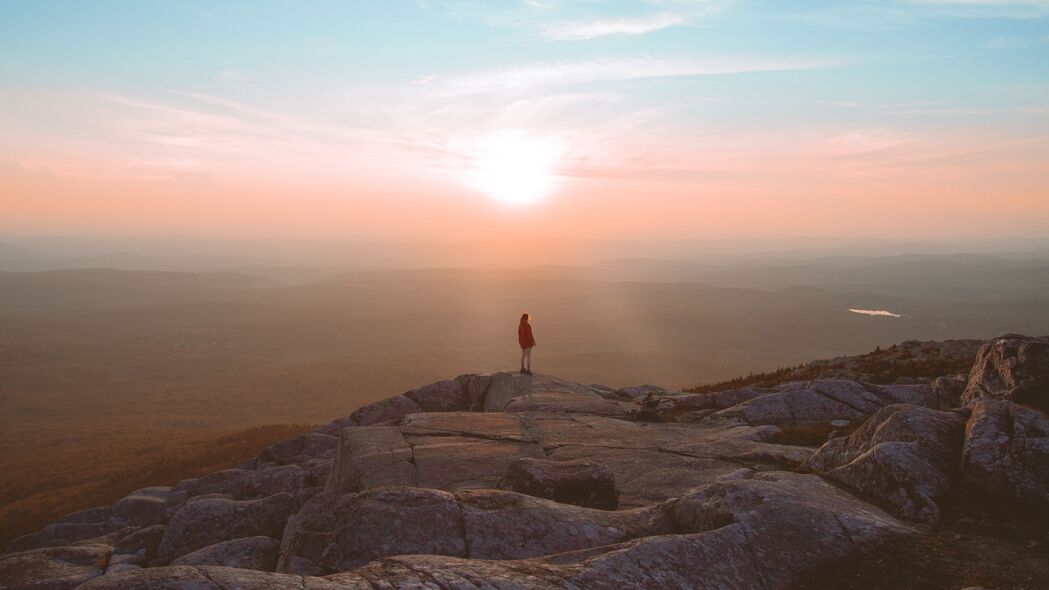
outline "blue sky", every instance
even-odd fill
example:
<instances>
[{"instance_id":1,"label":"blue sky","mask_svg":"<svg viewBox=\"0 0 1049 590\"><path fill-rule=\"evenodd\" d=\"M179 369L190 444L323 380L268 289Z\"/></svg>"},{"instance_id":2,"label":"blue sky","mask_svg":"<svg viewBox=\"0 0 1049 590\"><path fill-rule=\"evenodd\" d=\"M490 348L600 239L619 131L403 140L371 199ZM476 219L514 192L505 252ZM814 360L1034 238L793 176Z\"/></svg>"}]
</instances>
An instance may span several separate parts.
<instances>
[{"instance_id":1,"label":"blue sky","mask_svg":"<svg viewBox=\"0 0 1049 590\"><path fill-rule=\"evenodd\" d=\"M881 84L886 92L911 96L918 90L902 88L922 73L939 94L1006 84L1044 83L1049 43L1049 2L969 1L737 2L716 0L629 2L572 1L422 2L293 2L289 1L205 2L188 0L64 2L6 0L0 29L3 39L2 69L7 82L64 86L78 83L128 89L160 89L173 85L211 86L226 73L291 76L337 83L357 77L370 80L429 75L448 75L533 61L582 60L612 54L642 54L658 56L750 54L837 60L870 75L841 81L840 93L850 93L845 83L867 81L860 91ZM910 64L930 62L940 67L906 67Z\"/></svg>"}]
</instances>

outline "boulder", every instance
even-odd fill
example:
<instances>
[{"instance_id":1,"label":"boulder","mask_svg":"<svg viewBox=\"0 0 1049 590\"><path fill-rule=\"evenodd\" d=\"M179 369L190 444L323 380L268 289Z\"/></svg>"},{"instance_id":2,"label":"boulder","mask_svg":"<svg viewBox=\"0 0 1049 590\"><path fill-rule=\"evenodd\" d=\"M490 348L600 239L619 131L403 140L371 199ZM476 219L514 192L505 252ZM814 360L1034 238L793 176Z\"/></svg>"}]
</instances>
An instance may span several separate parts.
<instances>
[{"instance_id":1,"label":"boulder","mask_svg":"<svg viewBox=\"0 0 1049 590\"><path fill-rule=\"evenodd\" d=\"M978 353L961 400L964 405L971 406L980 400L987 399L1005 400L1028 405L1049 413L1049 337L1036 338L1018 335L1006 335L986 343Z\"/></svg>"},{"instance_id":2,"label":"boulder","mask_svg":"<svg viewBox=\"0 0 1049 590\"><path fill-rule=\"evenodd\" d=\"M344 428L357 425L351 416L343 416L324 425L307 434L317 434L338 437L339 433Z\"/></svg>"},{"instance_id":3,"label":"boulder","mask_svg":"<svg viewBox=\"0 0 1049 590\"><path fill-rule=\"evenodd\" d=\"M470 402L467 393L460 382L455 380L440 381L408 392L403 395L419 405L423 411L431 412L460 411L469 410Z\"/></svg>"},{"instance_id":4,"label":"boulder","mask_svg":"<svg viewBox=\"0 0 1049 590\"><path fill-rule=\"evenodd\" d=\"M664 414L665 406L660 398L650 392L643 397L636 400L636 404L632 416L634 420L639 422L654 423L669 421L668 416Z\"/></svg>"},{"instance_id":5,"label":"boulder","mask_svg":"<svg viewBox=\"0 0 1049 590\"><path fill-rule=\"evenodd\" d=\"M155 557L156 551L167 527L163 525L154 525L142 528L122 537L113 544L113 555L131 555L136 556L136 563L143 565Z\"/></svg>"},{"instance_id":6,"label":"boulder","mask_svg":"<svg viewBox=\"0 0 1049 590\"><path fill-rule=\"evenodd\" d=\"M260 456L261 460L275 463L279 465L296 464L301 464L323 456L327 453L333 453L338 443L338 434L341 428L332 434L317 432L310 432L272 445L263 450Z\"/></svg>"},{"instance_id":7,"label":"boulder","mask_svg":"<svg viewBox=\"0 0 1049 590\"><path fill-rule=\"evenodd\" d=\"M315 486L311 487L306 487L299 490L293 494L294 500L294 507L293 511L297 510L314 496L324 490L324 488L320 486Z\"/></svg>"},{"instance_id":8,"label":"boulder","mask_svg":"<svg viewBox=\"0 0 1049 590\"><path fill-rule=\"evenodd\" d=\"M62 523L77 523L81 524L88 523L102 523L108 520L112 512L111 506L99 506L69 514L59 519L57 522Z\"/></svg>"},{"instance_id":9,"label":"boulder","mask_svg":"<svg viewBox=\"0 0 1049 590\"><path fill-rule=\"evenodd\" d=\"M182 556L172 561L172 565L213 565L273 572L275 570L280 548L280 542L273 538L261 536L255 536L226 541L207 546Z\"/></svg>"},{"instance_id":10,"label":"boulder","mask_svg":"<svg viewBox=\"0 0 1049 590\"><path fill-rule=\"evenodd\" d=\"M606 399L617 401L632 401L632 398L627 394L619 391L611 387L601 384L593 383L586 386L594 393Z\"/></svg>"},{"instance_id":11,"label":"boulder","mask_svg":"<svg viewBox=\"0 0 1049 590\"><path fill-rule=\"evenodd\" d=\"M574 552L552 558L565 569L575 566L578 571L565 571L565 581L549 587L562 588L655 588L670 590L773 589L786 589L787 585L773 585L765 581L765 566L752 555L753 544L745 527L737 522L716 529L699 533L648 537L614 547L599 553Z\"/></svg>"},{"instance_id":12,"label":"boulder","mask_svg":"<svg viewBox=\"0 0 1049 590\"><path fill-rule=\"evenodd\" d=\"M514 397L527 393L530 383L527 379L528 375L521 375L503 372L492 375L483 407L484 412L501 412Z\"/></svg>"},{"instance_id":13,"label":"boulder","mask_svg":"<svg viewBox=\"0 0 1049 590\"><path fill-rule=\"evenodd\" d=\"M341 494L337 492L325 492L314 497L289 522L282 544L278 571L291 572L293 558L309 562L326 572L347 571L380 557L403 554L432 554L465 556L467 550L462 530L461 511L454 497L449 493L436 490L405 487L382 487L355 494Z\"/></svg>"},{"instance_id":14,"label":"boulder","mask_svg":"<svg viewBox=\"0 0 1049 590\"><path fill-rule=\"evenodd\" d=\"M176 507L181 505L187 498L187 493L176 489L170 486L150 486L152 487L140 488L130 493L125 497L153 497L162 499L168 502L169 505Z\"/></svg>"},{"instance_id":15,"label":"boulder","mask_svg":"<svg viewBox=\"0 0 1049 590\"><path fill-rule=\"evenodd\" d=\"M558 503L552 501L501 490L466 490L453 494L462 511L463 534L466 540L467 556L476 559L521 559L610 545L635 538L676 532L674 524L663 506L657 506L619 511L599 510Z\"/></svg>"},{"instance_id":16,"label":"boulder","mask_svg":"<svg viewBox=\"0 0 1049 590\"><path fill-rule=\"evenodd\" d=\"M968 375L963 374L959 375L954 375L940 376L933 380L932 385L936 400L936 409L947 410L961 406L961 397L967 385L968 379Z\"/></svg>"},{"instance_id":17,"label":"boulder","mask_svg":"<svg viewBox=\"0 0 1049 590\"><path fill-rule=\"evenodd\" d=\"M460 385L465 393L467 401L467 410L475 412L483 411L485 402L492 380L492 375L487 375L468 374L461 375L455 379Z\"/></svg>"},{"instance_id":18,"label":"boulder","mask_svg":"<svg viewBox=\"0 0 1049 590\"><path fill-rule=\"evenodd\" d=\"M739 469L742 465L735 459L708 454L698 446L691 451L674 452L657 448L612 448L599 445L565 445L550 451L549 458L554 461L586 461L600 464L612 472L620 493L618 509L649 506L677 497L696 488L716 481L721 476Z\"/></svg>"},{"instance_id":19,"label":"boulder","mask_svg":"<svg viewBox=\"0 0 1049 590\"><path fill-rule=\"evenodd\" d=\"M111 548L104 545L84 545L78 546L49 547L8 554L0 556L0 590L63 590L75 588L86 581L102 574L108 564Z\"/></svg>"},{"instance_id":20,"label":"boulder","mask_svg":"<svg viewBox=\"0 0 1049 590\"><path fill-rule=\"evenodd\" d=\"M166 564L176 558L206 546L232 539L254 536L266 536L279 539L293 507L294 499L290 494L283 493L261 499L241 501L218 498L195 499L188 502L170 520L158 548L156 560L157 564Z\"/></svg>"},{"instance_id":21,"label":"boulder","mask_svg":"<svg viewBox=\"0 0 1049 590\"><path fill-rule=\"evenodd\" d=\"M280 493L289 493L294 494L307 486L308 472L303 466L292 464L260 469L254 472L248 481L246 496L268 496Z\"/></svg>"},{"instance_id":22,"label":"boulder","mask_svg":"<svg viewBox=\"0 0 1049 590\"><path fill-rule=\"evenodd\" d=\"M351 414L351 418L356 425L366 426L389 422L398 422L406 415L423 411L422 407L414 401L404 396L398 395L364 406Z\"/></svg>"},{"instance_id":23,"label":"boulder","mask_svg":"<svg viewBox=\"0 0 1049 590\"><path fill-rule=\"evenodd\" d=\"M607 510L615 510L618 505L619 492L616 486L614 474L610 470L596 463L587 461L554 461L532 458L521 458L511 462L499 483L499 487L532 496L553 500L557 502Z\"/></svg>"},{"instance_id":24,"label":"boulder","mask_svg":"<svg viewBox=\"0 0 1049 590\"><path fill-rule=\"evenodd\" d=\"M483 412L497 412L512 411L506 408L514 399L519 397L540 394L575 394L593 399L608 401L598 392L586 386L549 375L541 374L528 374L502 372L491 375L483 406ZM566 400L571 398L561 397Z\"/></svg>"},{"instance_id":25,"label":"boulder","mask_svg":"<svg viewBox=\"0 0 1049 590\"><path fill-rule=\"evenodd\" d=\"M137 571L142 569L142 566L130 563L113 563L106 568L105 575L115 574L128 571Z\"/></svg>"},{"instance_id":26,"label":"boulder","mask_svg":"<svg viewBox=\"0 0 1049 590\"><path fill-rule=\"evenodd\" d=\"M709 564L715 572L721 572L730 583L715 584L707 582L710 587L745 587L786 588L800 574L834 562L847 556L862 554L888 541L916 534L915 530L903 524L884 512L832 486L816 476L784 472L765 472L748 479L728 481L707 486L677 501L674 505L674 517L684 531L724 532L718 542L726 545L721 555L708 549L694 553L689 561L687 553L680 557L682 571L671 574L676 582L663 587L688 588L688 581L705 578L704 566ZM630 561L625 565L653 575L662 565ZM745 548L745 557L741 559L737 547ZM607 559L621 559L611 552Z\"/></svg>"},{"instance_id":27,"label":"boulder","mask_svg":"<svg viewBox=\"0 0 1049 590\"><path fill-rule=\"evenodd\" d=\"M108 565L105 570L105 574L114 571L122 571L128 569L121 566L131 566L138 568L147 566L148 562L145 550L141 550L133 554L113 554Z\"/></svg>"},{"instance_id":28,"label":"boulder","mask_svg":"<svg viewBox=\"0 0 1049 590\"><path fill-rule=\"evenodd\" d=\"M165 523L175 511L185 502L188 494L184 491L176 491L169 487L151 487L134 491L115 503L112 507L110 519L124 525L141 527Z\"/></svg>"},{"instance_id":29,"label":"boulder","mask_svg":"<svg viewBox=\"0 0 1049 590\"><path fill-rule=\"evenodd\" d=\"M254 470L234 468L211 473L199 478L180 481L175 487L176 491L184 492L190 497L212 494L220 494L227 495L233 498L242 498L246 496L248 483L254 476Z\"/></svg>"},{"instance_id":30,"label":"boulder","mask_svg":"<svg viewBox=\"0 0 1049 590\"><path fill-rule=\"evenodd\" d=\"M908 404L895 404L881 409L849 436L836 438L825 444L806 462L806 466L823 476L894 507L897 513L907 518L933 523L938 520L940 512L937 502L952 489L962 445L966 416L960 412L945 412Z\"/></svg>"},{"instance_id":31,"label":"boulder","mask_svg":"<svg viewBox=\"0 0 1049 590\"><path fill-rule=\"evenodd\" d=\"M170 566L126 571L100 576L79 587L78 590L275 590L371 590L375 589L364 579L343 583L312 577L306 577L218 566Z\"/></svg>"},{"instance_id":32,"label":"boulder","mask_svg":"<svg viewBox=\"0 0 1049 590\"><path fill-rule=\"evenodd\" d=\"M649 394L659 394L667 392L667 389L655 385L648 384L644 385L626 387L615 390L619 397L623 399L630 400L643 397Z\"/></svg>"},{"instance_id":33,"label":"boulder","mask_svg":"<svg viewBox=\"0 0 1049 590\"><path fill-rule=\"evenodd\" d=\"M501 490L467 490L455 494L429 489L405 487L386 487L345 495L327 492L314 498L290 521L282 546L278 570L293 572L311 562L321 572L347 571L382 557L413 554L429 554L487 559L520 559L610 544L641 536L674 532L673 525L662 506L623 511L603 511L567 505Z\"/></svg>"},{"instance_id":34,"label":"boulder","mask_svg":"<svg viewBox=\"0 0 1049 590\"><path fill-rule=\"evenodd\" d=\"M966 483L974 489L1001 498L1044 505L1049 504L1049 418L1044 413L1011 402L992 399L985 399L973 402L971 415L965 429L965 438L962 456L962 472Z\"/></svg>"},{"instance_id":35,"label":"boulder","mask_svg":"<svg viewBox=\"0 0 1049 590\"><path fill-rule=\"evenodd\" d=\"M366 584L371 580L383 580L393 588L418 588L423 589L451 588L466 590L484 589L529 590L573 590L587 587L573 585L567 578L571 574L580 570L579 566L562 566L535 559L508 561L466 559L446 556L423 555L419 556L392 557L379 560L351 572L326 576L325 580L345 584L344 588L371 590ZM593 588L625 588L621 586L593 586Z\"/></svg>"},{"instance_id":36,"label":"boulder","mask_svg":"<svg viewBox=\"0 0 1049 590\"><path fill-rule=\"evenodd\" d=\"M936 407L936 397L931 384L877 385L841 379L817 379L812 381L792 382L778 386L769 393L755 397L714 413L714 417L736 419L751 425L771 424L786 428L832 427L836 421L846 421L851 424L859 424L883 406L898 403L907 403L929 407Z\"/></svg>"},{"instance_id":37,"label":"boulder","mask_svg":"<svg viewBox=\"0 0 1049 590\"><path fill-rule=\"evenodd\" d=\"M652 410L662 417L658 420L652 421L669 421L681 416L696 412L721 410L749 400L774 392L774 390L754 387L748 387L705 393L679 394L670 395L654 392L650 395L656 400ZM646 396L639 396L635 401L639 403L645 400Z\"/></svg>"},{"instance_id":38,"label":"boulder","mask_svg":"<svg viewBox=\"0 0 1049 590\"><path fill-rule=\"evenodd\" d=\"M120 530L122 525L110 522L93 523L59 522L44 527L38 531L17 538L10 542L7 548L7 552L16 552L31 549L72 545L78 542L93 539Z\"/></svg>"},{"instance_id":39,"label":"boulder","mask_svg":"<svg viewBox=\"0 0 1049 590\"><path fill-rule=\"evenodd\" d=\"M492 551L487 560L432 554L380 558L353 570L327 576L323 579L355 588L379 581L393 588L473 587L469 581L484 581L485 587L528 588L648 588L689 589L743 588L784 589L806 572L847 557L863 554L886 542L916 533L913 529L812 475L773 472L705 487L665 506L631 512L633 516L555 504L561 511L581 511L601 518L656 518L635 531L636 538L618 543L595 530L583 549L549 553L577 543L565 541L585 530L571 513L555 519L533 511L543 500L503 492L475 490L455 495L462 508L467 552ZM505 554L538 553L545 557L507 560L501 545L515 546ZM664 520L669 510L674 518Z\"/></svg>"},{"instance_id":40,"label":"boulder","mask_svg":"<svg viewBox=\"0 0 1049 590\"><path fill-rule=\"evenodd\" d=\"M325 530L302 529L296 538L314 546L309 549L323 555L338 554L342 549L324 550L322 540L332 539L332 529L344 528L341 539L361 553L352 562L367 562L360 567L323 577L274 574L218 567L163 567L96 578L84 586L84 590L126 590L202 588L273 588L367 590L378 588L518 588L550 590L572 588L656 588L672 590L739 588L785 590L808 571L870 551L881 544L916 533L913 529L812 475L772 472L745 479L710 485L666 505L635 511L608 512L563 505L508 492L475 490L453 496L428 490L393 489L340 496L327 493L328 501L314 505L308 519ZM401 555L369 560L368 552L377 552L348 531L356 522L371 523L361 530L362 537L374 536L385 548ZM492 552L489 558L469 558L441 552ZM604 519L604 531L586 528L590 518ZM542 554L524 559L497 558L498 554ZM447 521L430 521L427 508L446 515ZM426 526L418 530L405 525L419 516ZM454 544L456 530L469 539L469 543ZM623 525L625 530L618 536L608 529ZM581 542L583 549L562 551ZM390 503L402 507L389 513ZM286 536L284 550L292 545Z\"/></svg>"},{"instance_id":41,"label":"boulder","mask_svg":"<svg viewBox=\"0 0 1049 590\"><path fill-rule=\"evenodd\" d=\"M324 487L332 470L333 459L314 459L307 462L303 465L306 470L307 478L307 485L311 487Z\"/></svg>"}]
</instances>

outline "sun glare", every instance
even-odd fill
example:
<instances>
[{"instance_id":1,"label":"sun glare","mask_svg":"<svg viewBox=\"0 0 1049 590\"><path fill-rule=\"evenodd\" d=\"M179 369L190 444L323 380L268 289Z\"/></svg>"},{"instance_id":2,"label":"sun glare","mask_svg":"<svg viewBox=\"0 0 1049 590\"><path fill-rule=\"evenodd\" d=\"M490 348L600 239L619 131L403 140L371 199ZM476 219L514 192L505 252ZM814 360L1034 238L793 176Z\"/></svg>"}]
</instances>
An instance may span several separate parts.
<instances>
[{"instance_id":1,"label":"sun glare","mask_svg":"<svg viewBox=\"0 0 1049 590\"><path fill-rule=\"evenodd\" d=\"M557 138L546 138L518 132L503 132L476 139L474 146L474 164L470 176L471 184L486 195L500 201L518 204L529 204L541 200L556 189L558 179L555 170L565 152L562 144Z\"/></svg>"}]
</instances>

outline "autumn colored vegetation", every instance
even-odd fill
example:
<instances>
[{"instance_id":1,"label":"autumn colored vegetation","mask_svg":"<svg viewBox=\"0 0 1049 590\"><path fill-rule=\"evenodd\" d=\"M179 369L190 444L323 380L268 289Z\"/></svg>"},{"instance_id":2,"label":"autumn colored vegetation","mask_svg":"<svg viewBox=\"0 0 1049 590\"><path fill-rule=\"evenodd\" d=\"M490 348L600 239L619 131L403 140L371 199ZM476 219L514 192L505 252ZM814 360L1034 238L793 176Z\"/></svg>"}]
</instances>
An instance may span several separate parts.
<instances>
[{"instance_id":1,"label":"autumn colored vegetation","mask_svg":"<svg viewBox=\"0 0 1049 590\"><path fill-rule=\"evenodd\" d=\"M881 384L893 383L900 379L932 379L940 376L968 373L974 361L976 353L982 341L976 340L952 340L943 342L929 342L909 341L883 349L879 347L870 353L812 362L761 373L754 373L719 382L696 386L685 391L702 393L746 387L772 387L790 381L809 380L824 377L837 377L857 379L872 383Z\"/></svg>"},{"instance_id":2,"label":"autumn colored vegetation","mask_svg":"<svg viewBox=\"0 0 1049 590\"><path fill-rule=\"evenodd\" d=\"M4 478L0 485L0 546L23 534L29 533L70 513L95 506L112 503L132 491L143 487L174 484L181 480L236 466L258 455L264 447L310 430L312 425L264 425L227 433L194 433L190 435L166 436L144 431L137 436L124 436L108 444L101 434L84 441L81 447L64 446L65 454L60 458L52 457L35 470L30 456L15 458L17 478ZM57 459L63 468L57 474L52 465Z\"/></svg>"}]
</instances>

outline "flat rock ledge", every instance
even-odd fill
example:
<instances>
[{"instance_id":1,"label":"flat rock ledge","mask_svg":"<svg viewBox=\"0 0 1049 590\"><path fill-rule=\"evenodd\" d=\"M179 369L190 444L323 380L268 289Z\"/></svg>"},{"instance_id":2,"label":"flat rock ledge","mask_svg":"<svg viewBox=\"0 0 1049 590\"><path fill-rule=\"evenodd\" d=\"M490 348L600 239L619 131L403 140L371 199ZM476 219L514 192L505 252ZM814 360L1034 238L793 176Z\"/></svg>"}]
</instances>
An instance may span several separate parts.
<instances>
[{"instance_id":1,"label":"flat rock ledge","mask_svg":"<svg viewBox=\"0 0 1049 590\"><path fill-rule=\"evenodd\" d=\"M461 375L373 403L304 435L272 445L241 466L164 487L138 489L116 503L78 512L12 542L0 559L0 589L260 589L723 588L785 589L805 574L918 532L937 519L942 497L977 493L998 502L1049 505L1049 423L1041 402L1044 360L1041 339L1010 336L990 342L967 378L879 385L834 378L699 394L682 393L651 386L618 389L576 383L550 376L507 373Z\"/></svg>"}]
</instances>

